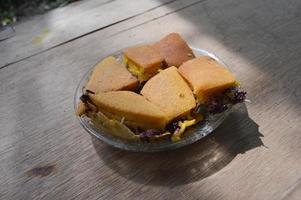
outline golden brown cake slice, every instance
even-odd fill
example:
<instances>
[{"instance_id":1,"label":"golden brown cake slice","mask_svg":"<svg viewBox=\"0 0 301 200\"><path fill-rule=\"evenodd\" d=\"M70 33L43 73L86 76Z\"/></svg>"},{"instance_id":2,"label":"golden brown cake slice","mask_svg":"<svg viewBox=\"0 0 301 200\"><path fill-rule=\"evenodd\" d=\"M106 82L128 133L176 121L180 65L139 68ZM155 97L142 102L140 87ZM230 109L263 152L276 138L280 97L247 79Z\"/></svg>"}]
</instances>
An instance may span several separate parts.
<instances>
[{"instance_id":1,"label":"golden brown cake slice","mask_svg":"<svg viewBox=\"0 0 301 200\"><path fill-rule=\"evenodd\" d=\"M164 130L167 123L167 119L165 114L156 106L152 103L148 101L142 96L133 92L127 91L112 91L110 92L102 93L95 95L89 93L89 97L92 102L99 110L105 114L110 117L111 116L116 115L122 118L127 121L133 122L134 123L143 129L157 129Z\"/></svg>"},{"instance_id":2,"label":"golden brown cake slice","mask_svg":"<svg viewBox=\"0 0 301 200\"><path fill-rule=\"evenodd\" d=\"M192 50L190 48L182 37L177 33L170 33L170 34L166 36L158 42L159 43L154 44L154 48L163 56L168 66L174 66L179 67L182 63L195 57Z\"/></svg>"},{"instance_id":3,"label":"golden brown cake slice","mask_svg":"<svg viewBox=\"0 0 301 200\"><path fill-rule=\"evenodd\" d=\"M97 94L97 93L111 91L129 89L127 90L131 90L135 89L138 83L138 80L127 70L125 66L120 63L112 56L111 56L104 59L96 65L87 84L86 83L85 89L93 92Z\"/></svg>"},{"instance_id":4,"label":"golden brown cake slice","mask_svg":"<svg viewBox=\"0 0 301 200\"><path fill-rule=\"evenodd\" d=\"M149 80L144 86L141 91L141 94L145 97L151 102L160 108L163 112L167 114L169 120L173 120L175 118L188 114L196 105L195 99L191 90L188 85L178 72L176 67L171 67L162 71L158 74Z\"/></svg>"},{"instance_id":5,"label":"golden brown cake slice","mask_svg":"<svg viewBox=\"0 0 301 200\"><path fill-rule=\"evenodd\" d=\"M184 63L180 66L178 70L183 77L187 80L197 97L200 102L204 102L209 97L214 94L221 92L227 88L231 86L235 85L236 81L234 77L229 70L228 70L222 65L215 60L206 56L202 56L204 57L195 58Z\"/></svg>"},{"instance_id":6,"label":"golden brown cake slice","mask_svg":"<svg viewBox=\"0 0 301 200\"><path fill-rule=\"evenodd\" d=\"M138 77L139 81L142 82L147 80L158 72L159 69L163 67L164 63L164 59L153 47L149 45L144 45L146 46L141 46L128 48L124 50L124 62L127 66L129 71L133 74Z\"/></svg>"}]
</instances>

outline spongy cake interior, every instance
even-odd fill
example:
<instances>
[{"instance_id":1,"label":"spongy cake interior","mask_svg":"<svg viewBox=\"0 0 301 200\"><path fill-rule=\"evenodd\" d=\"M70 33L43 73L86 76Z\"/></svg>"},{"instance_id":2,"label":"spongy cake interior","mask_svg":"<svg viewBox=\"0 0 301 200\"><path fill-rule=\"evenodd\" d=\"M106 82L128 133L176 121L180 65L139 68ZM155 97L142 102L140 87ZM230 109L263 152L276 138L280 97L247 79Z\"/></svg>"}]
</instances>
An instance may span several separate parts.
<instances>
[{"instance_id":1,"label":"spongy cake interior","mask_svg":"<svg viewBox=\"0 0 301 200\"><path fill-rule=\"evenodd\" d=\"M158 72L159 69L163 67L163 63L164 59L152 46L148 45L146 45L142 46L132 47L124 50L124 63L128 66L128 70L138 78L140 82L146 81Z\"/></svg>"}]
</instances>

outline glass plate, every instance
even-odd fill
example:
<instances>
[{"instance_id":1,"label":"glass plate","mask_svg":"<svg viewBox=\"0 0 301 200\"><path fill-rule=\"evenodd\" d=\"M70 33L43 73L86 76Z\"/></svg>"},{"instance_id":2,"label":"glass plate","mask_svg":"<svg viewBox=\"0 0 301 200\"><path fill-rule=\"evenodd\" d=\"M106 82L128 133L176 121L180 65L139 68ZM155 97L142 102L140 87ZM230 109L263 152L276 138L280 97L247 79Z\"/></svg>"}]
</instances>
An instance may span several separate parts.
<instances>
[{"instance_id":1,"label":"glass plate","mask_svg":"<svg viewBox=\"0 0 301 200\"><path fill-rule=\"evenodd\" d=\"M164 140L166 141L159 141L154 143L140 142L132 142L123 140L115 137L107 133L102 132L93 125L89 118L85 117L77 117L82 127L90 134L100 140L114 147L126 150L141 152L156 152L170 150L185 146L201 139L208 135L220 125L230 113L232 111L232 107L229 107L226 111L220 114L211 115L205 120L187 129L184 136L180 141L175 142ZM75 112L80 99L80 97L83 93L83 89L85 85L88 80L93 68L86 73L80 81L77 87L74 98L74 106ZM198 48L191 47L194 52L196 56L207 56L211 57L216 60L223 65L228 69L229 69L223 61L214 54L202 49ZM122 62L122 50L112 55Z\"/></svg>"}]
</instances>

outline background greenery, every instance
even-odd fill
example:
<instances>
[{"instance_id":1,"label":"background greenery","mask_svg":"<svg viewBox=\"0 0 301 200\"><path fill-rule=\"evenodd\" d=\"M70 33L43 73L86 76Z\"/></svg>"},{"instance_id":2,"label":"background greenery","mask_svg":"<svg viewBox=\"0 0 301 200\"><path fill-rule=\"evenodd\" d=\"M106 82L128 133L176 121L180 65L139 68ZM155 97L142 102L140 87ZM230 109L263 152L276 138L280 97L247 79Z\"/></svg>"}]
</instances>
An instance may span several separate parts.
<instances>
[{"instance_id":1,"label":"background greenery","mask_svg":"<svg viewBox=\"0 0 301 200\"><path fill-rule=\"evenodd\" d=\"M2 26L9 24L10 24L16 21L21 17L34 15L43 13L51 9L68 4L68 3L76 1L77 0L0 0L0 21Z\"/></svg>"}]
</instances>

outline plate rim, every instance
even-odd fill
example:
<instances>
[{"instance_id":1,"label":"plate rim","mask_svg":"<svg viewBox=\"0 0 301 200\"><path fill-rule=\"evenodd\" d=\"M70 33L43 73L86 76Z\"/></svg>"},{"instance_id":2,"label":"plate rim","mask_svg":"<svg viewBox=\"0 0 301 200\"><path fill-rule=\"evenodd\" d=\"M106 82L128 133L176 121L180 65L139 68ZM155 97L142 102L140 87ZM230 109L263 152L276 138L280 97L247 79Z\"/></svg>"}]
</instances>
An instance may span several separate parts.
<instances>
[{"instance_id":1,"label":"plate rim","mask_svg":"<svg viewBox=\"0 0 301 200\"><path fill-rule=\"evenodd\" d=\"M208 135L213 132L216 128L220 126L223 122L233 110L234 105L229 107L226 111L220 114L212 115L209 116L216 118L214 126L209 127L207 123L202 129L198 129L195 133L191 134L185 138L175 142L171 141L149 143L145 142L130 142L113 136L108 133L105 133L96 128L92 123L87 121L87 117L75 116L79 121L81 126L93 137L113 147L124 150L138 152L155 152L166 151L175 149L186 146L200 140ZM95 65L86 72L80 80L76 88L74 96L74 111L76 112L79 101L79 97L82 95L84 86L89 77L96 65ZM225 67L231 71L225 62L216 55L204 49L191 46L190 47L197 56L208 56L214 59ZM122 56L122 49L110 55L120 59ZM103 56L99 61L103 60L107 56ZM209 122L207 118L204 123ZM196 125L201 127L202 123Z\"/></svg>"}]
</instances>

